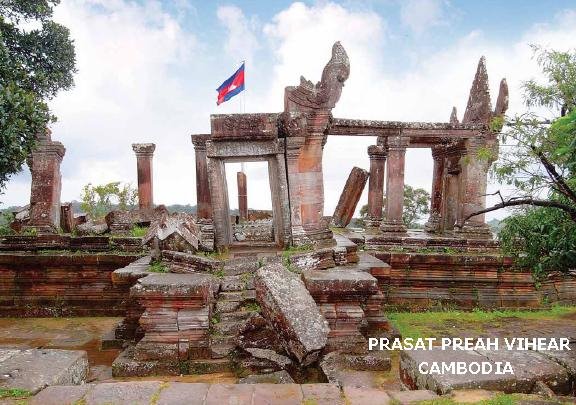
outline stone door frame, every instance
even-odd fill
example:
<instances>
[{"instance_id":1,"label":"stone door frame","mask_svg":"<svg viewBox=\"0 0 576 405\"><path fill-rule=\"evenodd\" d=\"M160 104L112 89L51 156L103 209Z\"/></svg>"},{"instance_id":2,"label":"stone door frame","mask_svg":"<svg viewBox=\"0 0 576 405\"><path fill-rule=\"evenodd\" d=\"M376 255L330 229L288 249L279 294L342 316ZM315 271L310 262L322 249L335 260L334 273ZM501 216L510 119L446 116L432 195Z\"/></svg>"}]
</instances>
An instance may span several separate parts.
<instances>
[{"instance_id":1,"label":"stone door frame","mask_svg":"<svg viewBox=\"0 0 576 405\"><path fill-rule=\"evenodd\" d=\"M268 165L269 183L271 195L274 235L274 243L279 249L290 245L290 223L285 161L284 154L284 140L276 139L268 141L206 141L208 177L211 197L216 248L221 251L238 244L233 240L232 223L230 217L229 200L225 164L230 163L266 161Z\"/></svg>"}]
</instances>

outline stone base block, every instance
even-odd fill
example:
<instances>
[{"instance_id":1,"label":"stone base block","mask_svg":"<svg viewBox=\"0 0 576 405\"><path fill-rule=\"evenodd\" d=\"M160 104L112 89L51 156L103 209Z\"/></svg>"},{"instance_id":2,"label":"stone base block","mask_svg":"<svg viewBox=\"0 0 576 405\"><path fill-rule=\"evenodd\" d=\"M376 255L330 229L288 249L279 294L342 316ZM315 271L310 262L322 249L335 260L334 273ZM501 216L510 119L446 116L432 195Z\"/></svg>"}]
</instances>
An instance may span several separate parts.
<instances>
[{"instance_id":1,"label":"stone base block","mask_svg":"<svg viewBox=\"0 0 576 405\"><path fill-rule=\"evenodd\" d=\"M383 221L380 226L380 231L383 233L387 233L404 234L408 231L407 230L406 226L401 222L389 221Z\"/></svg>"}]
</instances>

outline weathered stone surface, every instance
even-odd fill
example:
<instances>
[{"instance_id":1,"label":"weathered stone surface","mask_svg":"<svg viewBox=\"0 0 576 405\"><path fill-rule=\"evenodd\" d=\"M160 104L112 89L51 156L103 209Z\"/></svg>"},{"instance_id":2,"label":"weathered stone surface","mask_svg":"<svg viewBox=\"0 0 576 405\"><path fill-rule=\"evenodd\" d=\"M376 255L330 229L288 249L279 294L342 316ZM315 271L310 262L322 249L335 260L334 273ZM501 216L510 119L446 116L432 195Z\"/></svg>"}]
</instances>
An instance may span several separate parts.
<instances>
[{"instance_id":1,"label":"weathered stone surface","mask_svg":"<svg viewBox=\"0 0 576 405\"><path fill-rule=\"evenodd\" d=\"M89 390L93 389L94 385L92 384L82 384L84 385L73 386L69 385L61 386L51 386L47 387L41 391L30 400L30 405L74 405L79 403Z\"/></svg>"},{"instance_id":2,"label":"weathered stone surface","mask_svg":"<svg viewBox=\"0 0 576 405\"><path fill-rule=\"evenodd\" d=\"M303 403L308 403L320 405L344 405L344 399L339 388L332 384L304 384L301 385L303 396Z\"/></svg>"},{"instance_id":3,"label":"weathered stone surface","mask_svg":"<svg viewBox=\"0 0 576 405\"><path fill-rule=\"evenodd\" d=\"M442 350L438 348L430 351L405 351L401 352L400 372L402 381L410 388L427 389L444 394L457 389L482 389L502 391L508 393L531 393L537 381L542 381L557 393L565 394L570 392L570 378L566 369L557 363L536 352L526 351L490 350L462 351ZM418 365L423 362L429 363L421 365L424 370L429 370L433 362L441 363L462 362L469 364L473 362L491 362L494 368L491 374L465 372L467 373L421 374ZM496 362L510 362L514 373L496 374Z\"/></svg>"},{"instance_id":4,"label":"weathered stone surface","mask_svg":"<svg viewBox=\"0 0 576 405\"><path fill-rule=\"evenodd\" d=\"M101 235L108 232L108 225L105 223L96 223L92 221L85 222L87 223L79 224L76 228L78 235Z\"/></svg>"},{"instance_id":5,"label":"weathered stone surface","mask_svg":"<svg viewBox=\"0 0 576 405\"><path fill-rule=\"evenodd\" d=\"M55 233L60 225L60 206L61 180L60 165L65 153L65 148L60 142L52 141L49 130L46 134L38 136L35 148L28 160L32 178L30 202L29 219L24 227L32 227L36 229L40 232L51 232Z\"/></svg>"},{"instance_id":6,"label":"weathered stone surface","mask_svg":"<svg viewBox=\"0 0 576 405\"><path fill-rule=\"evenodd\" d=\"M163 216L170 214L164 205L160 205L153 208L145 208L130 210L129 211L117 210L112 211L106 215L105 220L111 232L128 232L132 230L135 225L142 226L149 226L154 222L160 219Z\"/></svg>"},{"instance_id":7,"label":"weathered stone surface","mask_svg":"<svg viewBox=\"0 0 576 405\"><path fill-rule=\"evenodd\" d=\"M395 401L401 405L405 405L416 404L422 401L432 401L438 398L438 395L433 392L429 390L415 390L411 391L389 391L387 392L391 399Z\"/></svg>"},{"instance_id":8,"label":"weathered stone surface","mask_svg":"<svg viewBox=\"0 0 576 405\"><path fill-rule=\"evenodd\" d=\"M370 161L369 187L368 196L368 211L366 227L377 227L381 224L382 218L385 165L387 154L384 146L380 145L372 145L368 147L368 153Z\"/></svg>"},{"instance_id":9,"label":"weathered stone surface","mask_svg":"<svg viewBox=\"0 0 576 405\"><path fill-rule=\"evenodd\" d=\"M385 219L382 223L380 228L382 232L401 233L405 232L406 228L403 222L404 186L405 160L405 153L409 142L409 138L404 136L394 136L387 139L388 152L386 186L386 214Z\"/></svg>"},{"instance_id":10,"label":"weathered stone surface","mask_svg":"<svg viewBox=\"0 0 576 405\"><path fill-rule=\"evenodd\" d=\"M345 185L333 215L332 220L333 224L337 227L346 227L350 222L353 216L369 175L367 171L358 167L354 167L351 171Z\"/></svg>"},{"instance_id":11,"label":"weathered stone surface","mask_svg":"<svg viewBox=\"0 0 576 405\"><path fill-rule=\"evenodd\" d=\"M281 368L285 368L291 365L292 361L288 358L275 352L274 350L258 348L246 348L245 350L253 356L257 358L264 359L269 361L275 364Z\"/></svg>"},{"instance_id":12,"label":"weathered stone surface","mask_svg":"<svg viewBox=\"0 0 576 405\"><path fill-rule=\"evenodd\" d=\"M343 270L337 267L332 269L322 270L310 270L302 272L302 278L307 289L317 302L331 302L330 298L346 297L349 298L355 297L360 301L378 292L377 279L368 273L347 268Z\"/></svg>"},{"instance_id":13,"label":"weathered stone surface","mask_svg":"<svg viewBox=\"0 0 576 405\"><path fill-rule=\"evenodd\" d=\"M139 206L142 209L153 209L153 171L152 160L156 145L152 143L139 143L131 145L136 155L137 159L138 196Z\"/></svg>"},{"instance_id":14,"label":"weathered stone surface","mask_svg":"<svg viewBox=\"0 0 576 405\"><path fill-rule=\"evenodd\" d=\"M388 353L372 353L360 355L353 355L337 352L333 352L326 355L322 360L320 364L321 369L329 382L343 387L347 386L366 387L373 388L377 387L376 378L378 372L387 371L391 370L391 365L390 358Z\"/></svg>"},{"instance_id":15,"label":"weathered stone surface","mask_svg":"<svg viewBox=\"0 0 576 405\"><path fill-rule=\"evenodd\" d=\"M238 199L238 203L240 220L246 220L248 216L247 179L245 172L237 172L237 179Z\"/></svg>"},{"instance_id":16,"label":"weathered stone surface","mask_svg":"<svg viewBox=\"0 0 576 405\"><path fill-rule=\"evenodd\" d=\"M114 383L104 383L98 384L86 395L85 400L86 405L122 404L148 404L152 402L153 397L160 389L162 383L154 381L140 381L136 382Z\"/></svg>"},{"instance_id":17,"label":"weathered stone surface","mask_svg":"<svg viewBox=\"0 0 576 405\"><path fill-rule=\"evenodd\" d=\"M280 384L276 385L263 383L265 384L254 384L254 390L252 402L254 404L293 405L301 405L303 395L300 386L296 384Z\"/></svg>"},{"instance_id":18,"label":"weathered stone surface","mask_svg":"<svg viewBox=\"0 0 576 405\"><path fill-rule=\"evenodd\" d=\"M489 90L488 75L486 69L486 61L483 56L479 61L477 69L470 92L467 107L462 120L463 123L468 123L472 122L481 123L489 123L492 113L491 103Z\"/></svg>"},{"instance_id":19,"label":"weathered stone surface","mask_svg":"<svg viewBox=\"0 0 576 405\"><path fill-rule=\"evenodd\" d=\"M201 248L207 249L209 247L202 245L202 237L200 227L196 224L195 219L192 215L185 213L173 213L162 215L152 223L146 235L143 239L143 244L154 245L156 242L161 250L167 250L191 253L195 252Z\"/></svg>"},{"instance_id":20,"label":"weathered stone surface","mask_svg":"<svg viewBox=\"0 0 576 405\"><path fill-rule=\"evenodd\" d=\"M346 403L352 405L385 405L391 402L390 398L385 391L375 389L361 388L346 386L343 389L344 394Z\"/></svg>"},{"instance_id":21,"label":"weathered stone surface","mask_svg":"<svg viewBox=\"0 0 576 405\"><path fill-rule=\"evenodd\" d=\"M258 114L217 114L211 115L211 129L212 139L216 141L227 140L268 140L277 138L278 127L277 124L277 114L268 114L260 113Z\"/></svg>"},{"instance_id":22,"label":"weathered stone surface","mask_svg":"<svg viewBox=\"0 0 576 405\"><path fill-rule=\"evenodd\" d=\"M187 383L171 382L169 385L161 390L156 403L158 405L203 405L207 395L210 384L192 383Z\"/></svg>"},{"instance_id":23,"label":"weathered stone surface","mask_svg":"<svg viewBox=\"0 0 576 405\"><path fill-rule=\"evenodd\" d=\"M325 346L329 329L326 321L319 311L314 301L299 278L279 264L271 264L261 268L256 272L255 284L257 298L262 308L262 313L279 333L287 351L294 355L301 364L307 365L316 360L321 349Z\"/></svg>"},{"instance_id":24,"label":"weathered stone surface","mask_svg":"<svg viewBox=\"0 0 576 405\"><path fill-rule=\"evenodd\" d=\"M251 405L253 397L255 385L249 384L212 384L209 389L206 398L206 405L238 404L239 405Z\"/></svg>"},{"instance_id":25,"label":"weathered stone surface","mask_svg":"<svg viewBox=\"0 0 576 405\"><path fill-rule=\"evenodd\" d=\"M48 386L57 385L72 385L84 382L88 372L88 361L86 351L47 349L0 349L0 386L11 388L19 388L35 393Z\"/></svg>"},{"instance_id":26,"label":"weathered stone surface","mask_svg":"<svg viewBox=\"0 0 576 405\"><path fill-rule=\"evenodd\" d=\"M240 384L294 384L294 381L290 375L284 370L266 374L262 374L250 375L237 381Z\"/></svg>"}]
</instances>

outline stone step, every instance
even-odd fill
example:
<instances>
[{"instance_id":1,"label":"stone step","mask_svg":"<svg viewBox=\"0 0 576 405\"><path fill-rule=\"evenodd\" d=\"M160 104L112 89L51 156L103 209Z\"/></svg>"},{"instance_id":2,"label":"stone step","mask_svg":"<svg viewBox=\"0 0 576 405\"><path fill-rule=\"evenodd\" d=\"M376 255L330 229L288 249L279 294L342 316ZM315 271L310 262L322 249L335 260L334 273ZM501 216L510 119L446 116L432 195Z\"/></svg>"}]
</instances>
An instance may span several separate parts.
<instances>
[{"instance_id":1,"label":"stone step","mask_svg":"<svg viewBox=\"0 0 576 405\"><path fill-rule=\"evenodd\" d=\"M225 358L234 350L236 346L233 344L218 343L220 344L211 344L210 347L210 354L212 359L221 359Z\"/></svg>"},{"instance_id":2,"label":"stone step","mask_svg":"<svg viewBox=\"0 0 576 405\"><path fill-rule=\"evenodd\" d=\"M223 267L224 274L227 276L233 276L240 275L248 273L254 273L260 266L260 260L256 257L243 257L231 259L226 261Z\"/></svg>"},{"instance_id":3,"label":"stone step","mask_svg":"<svg viewBox=\"0 0 576 405\"><path fill-rule=\"evenodd\" d=\"M233 363L227 359L223 358L221 359L208 359L190 360L188 363L189 368L188 370L188 374L209 374L216 373L229 372L233 371Z\"/></svg>"},{"instance_id":4,"label":"stone step","mask_svg":"<svg viewBox=\"0 0 576 405\"><path fill-rule=\"evenodd\" d=\"M220 321L216 323L213 323L211 327L213 331L221 335L234 335L241 327L244 321L245 320L227 320L225 321Z\"/></svg>"},{"instance_id":5,"label":"stone step","mask_svg":"<svg viewBox=\"0 0 576 405\"><path fill-rule=\"evenodd\" d=\"M220 284L221 291L228 292L234 292L241 291L254 288L253 280L254 278L253 274L249 273L246 273L242 275L228 276L224 276Z\"/></svg>"},{"instance_id":6,"label":"stone step","mask_svg":"<svg viewBox=\"0 0 576 405\"><path fill-rule=\"evenodd\" d=\"M243 321L249 318L254 312L255 311L242 310L240 311L220 314L220 320L223 322L234 321L236 322Z\"/></svg>"}]
</instances>

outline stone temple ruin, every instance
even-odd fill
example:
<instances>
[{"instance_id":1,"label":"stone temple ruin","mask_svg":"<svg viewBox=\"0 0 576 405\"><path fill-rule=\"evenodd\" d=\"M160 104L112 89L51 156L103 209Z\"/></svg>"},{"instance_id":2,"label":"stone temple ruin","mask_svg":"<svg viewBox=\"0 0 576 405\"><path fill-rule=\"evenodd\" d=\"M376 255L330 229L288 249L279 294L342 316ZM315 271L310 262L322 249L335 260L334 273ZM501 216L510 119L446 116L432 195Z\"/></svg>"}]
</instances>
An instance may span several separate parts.
<instances>
[{"instance_id":1,"label":"stone temple ruin","mask_svg":"<svg viewBox=\"0 0 576 405\"><path fill-rule=\"evenodd\" d=\"M283 113L211 115L211 133L192 135L196 166L197 214L170 213L162 206L154 207L152 165L155 144L132 144L137 160L139 208L131 211L115 211L107 215L101 235L58 234L58 228L70 233L87 219L73 216L69 205L60 204L60 166L65 147L45 136L30 160L33 184L28 215L16 215L14 229L37 229L37 235L5 236L0 243L0 313L5 316L107 315L124 317L112 335L104 339L105 346L123 348L112 367L114 377L195 374L233 370L256 383L262 374L290 381L306 382L311 367L320 367L324 380L344 386L347 373L390 370L389 353L367 352L367 336L393 336L385 311L393 308L424 309L447 305L465 308L537 308L543 302L574 302L574 280L550 279L536 291L530 272L512 270L512 259L502 256L482 215L470 216L485 207L487 172L498 153L498 137L492 122L507 111L509 90L503 78L494 109L491 103L484 57L480 59L465 112L460 122L455 109L446 123L359 120L333 117L331 112L340 98L350 73L350 62L343 46L337 42L317 84L302 77L299 85L286 87ZM368 149L370 168L352 168L333 217L324 217L323 148L332 136L369 136L376 140ZM405 156L406 148L430 148L434 160L431 211L424 232L408 231L402 222ZM238 173L240 208L237 219L230 215L225 163L266 161L272 201L272 213L250 212L246 202L246 177ZM347 229L366 182L368 186L368 217L365 232ZM430 388L409 370L399 370L409 388ZM127 236L134 224L149 226L148 234L142 239ZM490 383L490 388L507 390L509 386ZM56 253L63 250L81 252L69 255Z\"/></svg>"}]
</instances>

